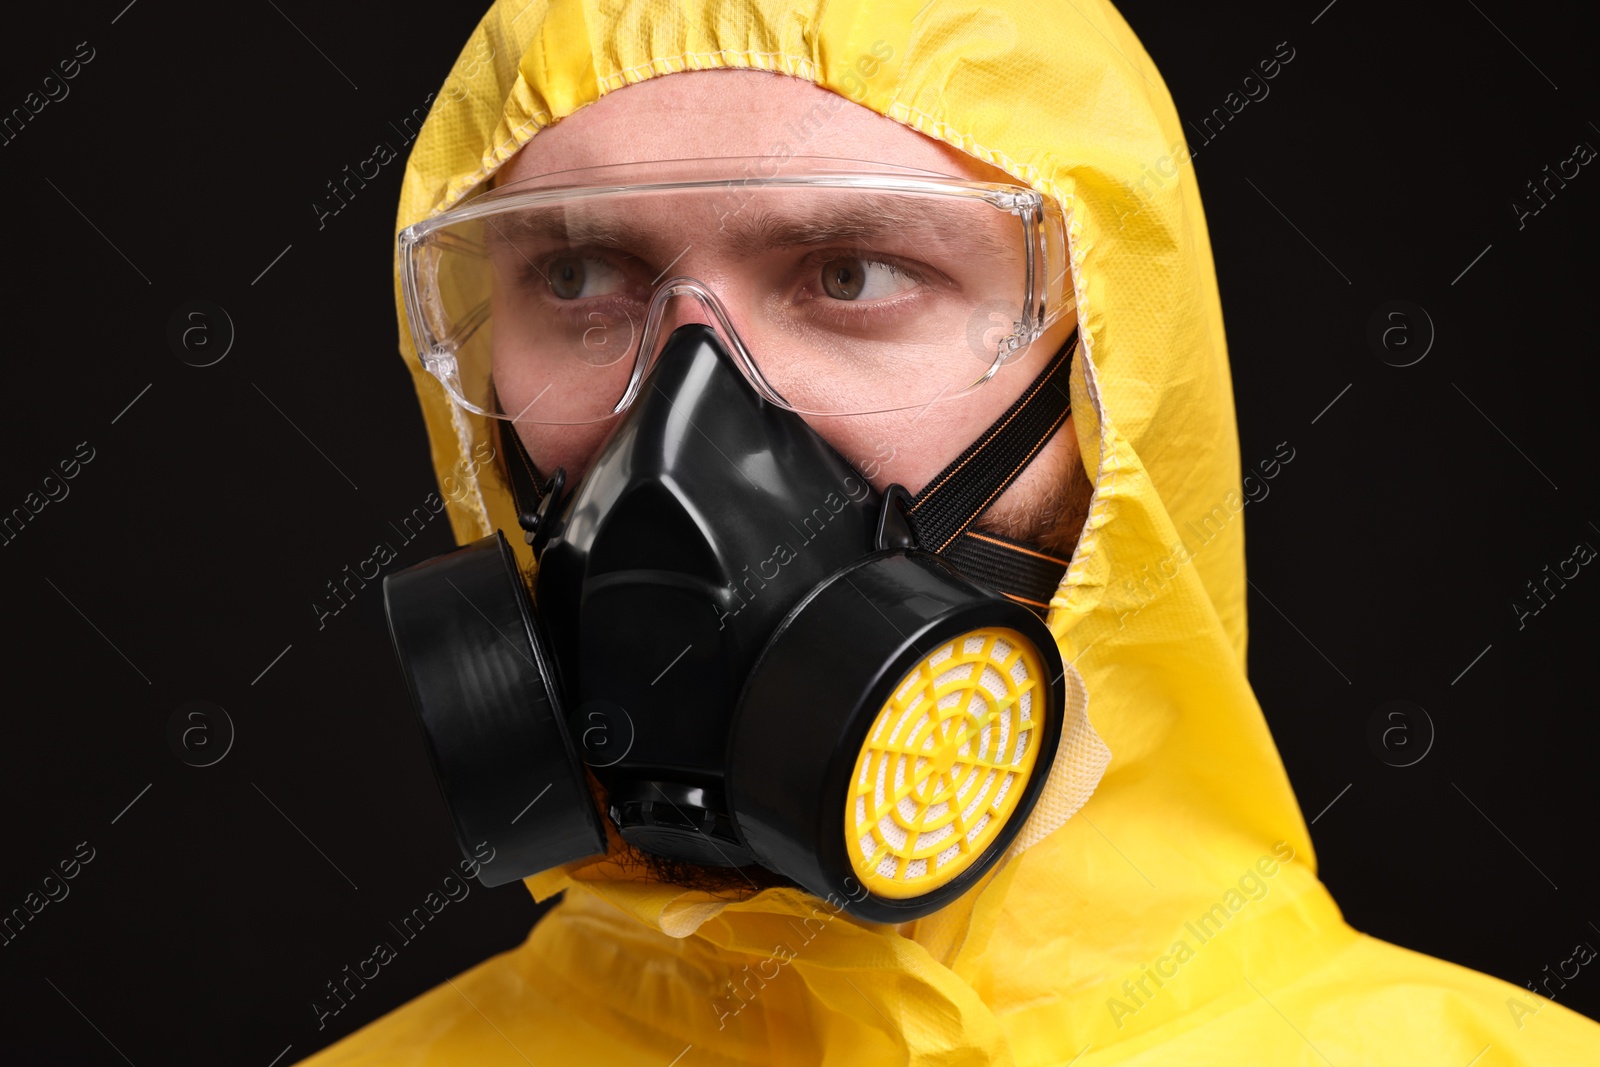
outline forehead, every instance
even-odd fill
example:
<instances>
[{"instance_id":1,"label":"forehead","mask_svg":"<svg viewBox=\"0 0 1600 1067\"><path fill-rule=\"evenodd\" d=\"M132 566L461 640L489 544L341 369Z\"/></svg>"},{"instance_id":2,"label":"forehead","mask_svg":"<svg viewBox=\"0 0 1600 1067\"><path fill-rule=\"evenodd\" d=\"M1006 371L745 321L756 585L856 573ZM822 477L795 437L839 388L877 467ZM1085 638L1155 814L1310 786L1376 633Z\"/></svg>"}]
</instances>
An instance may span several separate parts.
<instances>
[{"instance_id":1,"label":"forehead","mask_svg":"<svg viewBox=\"0 0 1600 1067\"><path fill-rule=\"evenodd\" d=\"M810 82L785 75L753 70L702 70L663 75L621 88L582 108L536 135L496 174L495 185L575 168L653 160L742 156L825 156L893 164L978 180L1013 181L1004 172Z\"/></svg>"}]
</instances>

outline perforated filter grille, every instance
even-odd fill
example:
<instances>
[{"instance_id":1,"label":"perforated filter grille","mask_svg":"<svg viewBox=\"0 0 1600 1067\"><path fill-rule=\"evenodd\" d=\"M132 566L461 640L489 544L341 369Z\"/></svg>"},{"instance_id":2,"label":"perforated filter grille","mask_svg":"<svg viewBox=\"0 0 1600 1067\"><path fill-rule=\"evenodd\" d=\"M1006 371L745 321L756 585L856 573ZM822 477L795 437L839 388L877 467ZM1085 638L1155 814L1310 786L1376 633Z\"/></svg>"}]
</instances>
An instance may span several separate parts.
<instances>
[{"instance_id":1,"label":"perforated filter grille","mask_svg":"<svg viewBox=\"0 0 1600 1067\"><path fill-rule=\"evenodd\" d=\"M1044 706L1034 698L1045 683L1038 652L1016 632L1003 629L979 629L948 642L908 673L871 725L857 760L845 820L845 833L855 874L877 896L901 899L932 892L968 868L988 848L1015 810L1035 765Z\"/></svg>"}]
</instances>

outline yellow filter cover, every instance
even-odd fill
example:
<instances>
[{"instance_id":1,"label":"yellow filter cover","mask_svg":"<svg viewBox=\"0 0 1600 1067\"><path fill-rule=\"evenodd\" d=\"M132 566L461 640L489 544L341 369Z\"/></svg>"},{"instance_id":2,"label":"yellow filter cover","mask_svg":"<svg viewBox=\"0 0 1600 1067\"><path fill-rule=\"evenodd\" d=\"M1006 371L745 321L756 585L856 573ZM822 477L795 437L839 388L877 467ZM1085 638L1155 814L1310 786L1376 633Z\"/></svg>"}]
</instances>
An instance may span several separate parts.
<instances>
[{"instance_id":1,"label":"yellow filter cover","mask_svg":"<svg viewBox=\"0 0 1600 1067\"><path fill-rule=\"evenodd\" d=\"M851 778L852 790L844 812L844 834L857 878L875 895L903 901L928 894L972 867L1012 818L1036 766L1047 710L1038 695L1049 682L1037 651L1014 630L974 630L946 642L913 667L869 725Z\"/></svg>"}]
</instances>

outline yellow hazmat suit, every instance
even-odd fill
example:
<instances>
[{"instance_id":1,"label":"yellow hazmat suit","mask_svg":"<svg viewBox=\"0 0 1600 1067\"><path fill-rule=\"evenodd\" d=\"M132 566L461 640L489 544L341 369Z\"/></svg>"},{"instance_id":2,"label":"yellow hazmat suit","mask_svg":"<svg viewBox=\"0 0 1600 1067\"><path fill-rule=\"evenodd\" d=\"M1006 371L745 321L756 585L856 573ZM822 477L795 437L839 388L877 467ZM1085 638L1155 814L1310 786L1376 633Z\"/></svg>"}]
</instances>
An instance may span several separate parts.
<instances>
[{"instance_id":1,"label":"yellow hazmat suit","mask_svg":"<svg viewBox=\"0 0 1600 1067\"><path fill-rule=\"evenodd\" d=\"M1113 758L1090 802L1051 836L1003 864L957 903L903 928L865 924L798 890L772 889L732 902L639 880L606 861L583 860L526 880L536 899L567 891L521 947L487 961L314 1057L316 1067L425 1064L815 1065L1114 1064L1543 1065L1600 1063L1600 1026L1525 989L1367 937L1349 928L1318 878L1307 828L1245 674L1245 586L1238 450L1221 312L1201 203L1178 118L1159 74L1122 18L1103 0L873 0L861 4L773 0L506 0L487 13L440 93L408 163L398 221L402 227L458 202L547 126L626 84L687 69L755 67L807 80L984 160L1060 201L1067 214L1085 354L1071 369L1076 434L1096 492L1081 543L1050 610L1049 625L1088 684L1090 716ZM458 410L418 364L402 314L400 348L413 373L456 535L463 543L516 525L508 492L490 465L491 426ZM892 56L867 78L855 66L879 41Z\"/></svg>"}]
</instances>

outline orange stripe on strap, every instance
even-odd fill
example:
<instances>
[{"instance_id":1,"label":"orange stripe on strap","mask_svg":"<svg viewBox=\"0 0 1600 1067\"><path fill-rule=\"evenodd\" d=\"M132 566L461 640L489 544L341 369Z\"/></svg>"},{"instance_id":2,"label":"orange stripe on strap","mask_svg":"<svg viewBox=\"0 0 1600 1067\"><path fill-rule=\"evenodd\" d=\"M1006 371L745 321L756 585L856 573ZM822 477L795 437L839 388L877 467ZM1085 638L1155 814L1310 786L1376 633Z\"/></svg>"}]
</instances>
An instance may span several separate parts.
<instances>
[{"instance_id":1,"label":"orange stripe on strap","mask_svg":"<svg viewBox=\"0 0 1600 1067\"><path fill-rule=\"evenodd\" d=\"M968 530L965 535L1006 549L1035 557L1064 567L1069 566L1069 561L1060 559L1040 552Z\"/></svg>"}]
</instances>

